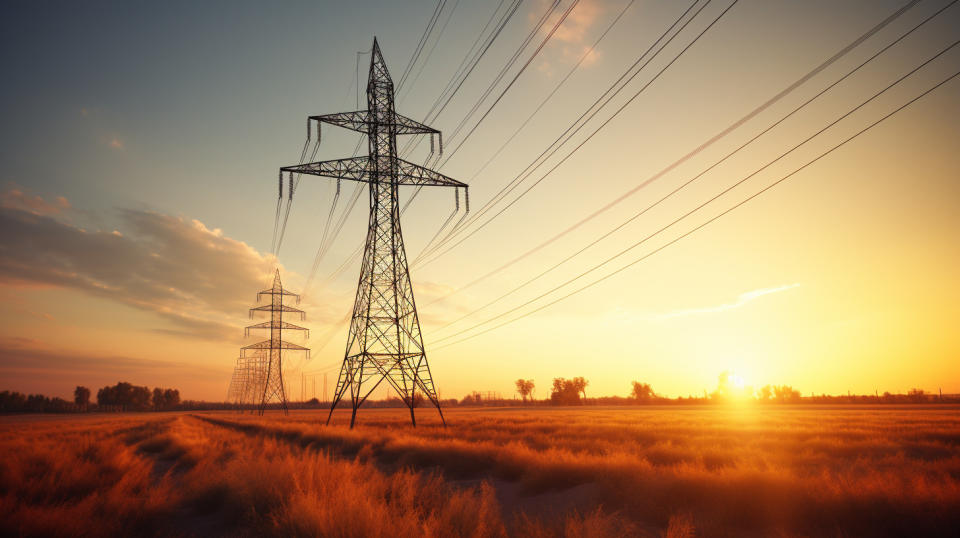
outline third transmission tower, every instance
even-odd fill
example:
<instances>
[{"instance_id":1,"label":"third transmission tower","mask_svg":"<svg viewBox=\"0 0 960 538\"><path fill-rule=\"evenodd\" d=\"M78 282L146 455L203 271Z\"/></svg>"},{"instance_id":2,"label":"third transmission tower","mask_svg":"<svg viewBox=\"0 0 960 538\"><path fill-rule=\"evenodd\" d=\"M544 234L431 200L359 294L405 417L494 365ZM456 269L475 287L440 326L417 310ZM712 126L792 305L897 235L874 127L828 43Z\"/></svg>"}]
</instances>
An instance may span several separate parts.
<instances>
[{"instance_id":1,"label":"third transmission tower","mask_svg":"<svg viewBox=\"0 0 960 538\"><path fill-rule=\"evenodd\" d=\"M281 173L308 174L368 183L370 208L368 232L345 354L327 422L336 406L348 390L352 404L351 427L355 424L357 409L384 379L398 393L409 408L412 423L416 425L414 413L417 391L422 392L443 416L423 345L400 225L399 185L444 186L466 189L467 185L426 168L397 157L396 135L429 134L432 148L435 134L442 152L442 142L439 131L396 113L394 109L394 87L376 39L374 39L367 89L368 110L309 117L309 121L316 121L319 139L320 124L327 123L364 133L368 136L368 156L317 162L281 168Z\"/></svg>"},{"instance_id":2,"label":"third transmission tower","mask_svg":"<svg viewBox=\"0 0 960 538\"><path fill-rule=\"evenodd\" d=\"M258 303L263 296L270 296L270 303L249 309L251 318L258 313L270 313L270 320L247 327L245 332L248 336L251 330L269 330L270 339L243 347L234 377L232 394L240 403L240 408L248 399L253 398L253 403L258 403L258 411L261 416L271 401L276 399L284 413L288 414L287 393L284 383L282 361L284 350L304 351L309 359L309 349L286 341L281 338L282 334L289 331L301 331L308 332L305 328L283 321L284 314L298 314L302 320L305 314L302 310L284 304L284 297L290 297L299 302L299 295L284 289L281 283L279 270L277 268L271 288L260 291L257 295Z\"/></svg>"}]
</instances>

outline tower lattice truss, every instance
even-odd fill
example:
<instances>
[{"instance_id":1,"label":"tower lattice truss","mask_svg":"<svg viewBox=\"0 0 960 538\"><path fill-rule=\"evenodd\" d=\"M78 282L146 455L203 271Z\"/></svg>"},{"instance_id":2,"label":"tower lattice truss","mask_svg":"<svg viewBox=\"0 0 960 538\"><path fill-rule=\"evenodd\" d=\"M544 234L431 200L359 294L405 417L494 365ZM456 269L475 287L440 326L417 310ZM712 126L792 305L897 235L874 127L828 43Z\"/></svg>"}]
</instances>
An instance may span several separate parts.
<instances>
[{"instance_id":1,"label":"tower lattice truss","mask_svg":"<svg viewBox=\"0 0 960 538\"><path fill-rule=\"evenodd\" d=\"M243 347L234 370L228 392L228 401L235 403L241 409L248 408L255 409L262 415L269 403L277 402L285 413L289 413L283 374L283 359L286 351L304 352L309 360L309 349L282 339L283 331L303 331L309 336L308 329L283 321L284 314L297 315L304 320L304 311L284 304L284 297L299 301L299 296L282 288L279 272L277 269L272 287L256 294L258 304L265 297L269 297L269 302L250 309L250 317L269 312L270 320L249 326L244 330L247 336L254 330L269 330L269 339Z\"/></svg>"},{"instance_id":2,"label":"tower lattice truss","mask_svg":"<svg viewBox=\"0 0 960 538\"><path fill-rule=\"evenodd\" d=\"M318 141L323 122L366 134L368 139L368 156L309 163L281 168L281 175L288 171L292 187L294 174L306 174L367 183L369 195L369 224L361 270L344 357L327 422L341 399L348 394L352 405L351 428L355 422L357 410L378 385L386 381L408 406L413 424L418 391L428 398L444 419L424 348L401 230L398 187L402 185L437 186L463 188L467 197L467 185L429 169L399 158L397 152L397 135L428 135L433 149L435 134L442 152L442 139L439 131L396 113L394 109L394 87L376 39L373 43L367 90L368 110L308 117L308 124L316 121Z\"/></svg>"}]
</instances>

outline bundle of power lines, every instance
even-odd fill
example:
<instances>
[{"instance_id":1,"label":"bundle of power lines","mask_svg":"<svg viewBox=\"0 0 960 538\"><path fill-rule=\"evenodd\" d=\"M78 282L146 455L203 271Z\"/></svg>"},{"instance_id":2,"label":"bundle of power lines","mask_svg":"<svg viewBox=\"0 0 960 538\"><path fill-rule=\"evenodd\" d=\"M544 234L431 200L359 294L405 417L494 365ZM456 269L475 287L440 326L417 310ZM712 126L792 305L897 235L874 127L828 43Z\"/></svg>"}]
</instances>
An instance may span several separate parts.
<instances>
[{"instance_id":1,"label":"bundle of power lines","mask_svg":"<svg viewBox=\"0 0 960 538\"><path fill-rule=\"evenodd\" d=\"M905 39L921 33L937 19L953 14L955 0L943 3L920 14L892 37L882 38L885 29L916 11L920 0L911 0L764 102L654 174L639 180L627 190L542 242L426 305L437 303L489 279L555 243L624 202L721 141L794 92L825 78L824 72L855 49L872 50L864 61L832 78L800 104L760 129L756 134L629 217L571 250L564 257L476 308L436 329L447 334L434 339L442 349L519 321L586 290L642 262L699 231L793 177L957 77L957 70L928 82L926 86L804 162L726 206L718 208L716 202L787 158L809 149L811 143L909 80L916 80L935 65L959 63L954 50L960 40L951 40L936 52L920 59L810 134L697 205L644 234L621 249L543 291L457 330L453 329L483 311L520 295L524 290L585 253L652 210L707 177L710 173L881 57L897 54ZM472 213L459 203L424 248L412 258L414 267L429 265L474 238L550 177L634 103L710 31L736 15L737 0L694 0L650 43L619 76L521 170ZM425 161L444 166L462 149L535 61L580 2L572 0L562 7L558 0L549 4L465 114L455 124L446 143L451 148L441 162L441 152L432 150ZM435 122L458 94L518 11L524 0L501 0L458 66L424 116L424 123ZM525 130L636 3L630 0L615 14L592 43L467 181L477 178ZM400 79L397 95L415 85L460 2L439 1ZM308 289L362 193L358 184L337 216L340 188L334 196L309 276ZM280 249L293 196L289 196L282 212L282 192L277 204L274 252ZM325 282L336 278L360 256L362 244L325 277ZM704 221L682 228L708 208L717 208ZM671 232L676 234L644 253L639 249ZM415 137L400 152L408 156L423 140ZM319 350L333 337L335 327L331 327ZM309 132L300 160L305 159L310 142ZM402 209L406 210L419 192L417 188ZM289 186L296 190L297 177ZM361 151L359 141L353 155Z\"/></svg>"}]
</instances>

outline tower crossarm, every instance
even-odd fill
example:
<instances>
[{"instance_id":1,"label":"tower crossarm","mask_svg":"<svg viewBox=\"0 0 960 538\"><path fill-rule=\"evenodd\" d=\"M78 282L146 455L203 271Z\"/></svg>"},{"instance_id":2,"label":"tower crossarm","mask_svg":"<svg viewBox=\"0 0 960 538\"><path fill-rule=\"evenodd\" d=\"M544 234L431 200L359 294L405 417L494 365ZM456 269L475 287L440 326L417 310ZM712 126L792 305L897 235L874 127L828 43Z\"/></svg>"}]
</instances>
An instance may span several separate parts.
<instances>
[{"instance_id":1,"label":"tower crossarm","mask_svg":"<svg viewBox=\"0 0 960 538\"><path fill-rule=\"evenodd\" d=\"M277 295L290 296L295 298L298 303L300 298L299 294L290 291L285 289L276 290L272 289L267 289L261 291L257 293L257 300L259 301L263 295Z\"/></svg>"},{"instance_id":2,"label":"tower crossarm","mask_svg":"<svg viewBox=\"0 0 960 538\"><path fill-rule=\"evenodd\" d=\"M414 185L437 186L459 187L468 188L467 184L461 182L432 170L399 158L397 160L399 169L398 180L398 184L405 185Z\"/></svg>"},{"instance_id":3,"label":"tower crossarm","mask_svg":"<svg viewBox=\"0 0 960 538\"><path fill-rule=\"evenodd\" d=\"M312 175L370 183L371 179L369 158L364 156L326 161L283 167L281 171L293 173ZM443 186L468 188L466 184L427 168L405 160L396 158L398 167L396 180L398 185Z\"/></svg>"},{"instance_id":4,"label":"tower crossarm","mask_svg":"<svg viewBox=\"0 0 960 538\"><path fill-rule=\"evenodd\" d=\"M285 305L280 305L266 304L258 307L250 308L249 312L251 317L257 312L287 312L300 314L301 319L303 319L306 313L302 310Z\"/></svg>"},{"instance_id":5,"label":"tower crossarm","mask_svg":"<svg viewBox=\"0 0 960 538\"><path fill-rule=\"evenodd\" d=\"M284 167L280 171L328 177L338 179L344 179L365 182L369 182L369 160L367 156L357 157L316 162Z\"/></svg>"},{"instance_id":6,"label":"tower crossarm","mask_svg":"<svg viewBox=\"0 0 960 538\"><path fill-rule=\"evenodd\" d=\"M275 322L271 320L245 327L245 335L249 335L251 330L258 329L272 329L276 328L284 330L300 330L306 332L307 337L309 337L309 329L283 321Z\"/></svg>"},{"instance_id":7,"label":"tower crossarm","mask_svg":"<svg viewBox=\"0 0 960 538\"><path fill-rule=\"evenodd\" d=\"M334 125L362 133L369 133L371 124L369 110L310 116L308 120ZM390 125L394 126L398 135L413 134L440 134L440 131L397 113L394 113L394 122L379 121L377 125Z\"/></svg>"},{"instance_id":8,"label":"tower crossarm","mask_svg":"<svg viewBox=\"0 0 960 538\"><path fill-rule=\"evenodd\" d=\"M396 134L402 135L407 134L440 134L440 131L397 113L395 113L395 117L394 124L396 128Z\"/></svg>"},{"instance_id":9,"label":"tower crossarm","mask_svg":"<svg viewBox=\"0 0 960 538\"><path fill-rule=\"evenodd\" d=\"M322 115L310 116L309 120L330 124L363 133L368 133L370 124L369 117L369 113L366 109L360 111L346 112Z\"/></svg>"},{"instance_id":10,"label":"tower crossarm","mask_svg":"<svg viewBox=\"0 0 960 538\"><path fill-rule=\"evenodd\" d=\"M241 350L258 350L285 349L307 351L309 356L309 348L304 347L293 343L282 340L279 341L278 345L274 344L271 340L266 340L257 343L242 347Z\"/></svg>"}]
</instances>

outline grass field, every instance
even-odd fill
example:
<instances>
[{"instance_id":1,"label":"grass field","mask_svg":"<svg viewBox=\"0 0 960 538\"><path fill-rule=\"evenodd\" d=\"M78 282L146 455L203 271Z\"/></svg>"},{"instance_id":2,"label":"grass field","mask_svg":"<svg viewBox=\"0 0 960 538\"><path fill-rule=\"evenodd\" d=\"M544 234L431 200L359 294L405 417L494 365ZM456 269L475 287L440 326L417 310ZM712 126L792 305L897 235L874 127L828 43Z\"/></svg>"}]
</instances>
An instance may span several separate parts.
<instances>
[{"instance_id":1,"label":"grass field","mask_svg":"<svg viewBox=\"0 0 960 538\"><path fill-rule=\"evenodd\" d=\"M361 410L359 428L348 430L345 415L336 414L333 427L320 426L325 413L306 411L260 417L223 413L2 417L0 428L0 534L36 536L124 535L443 536L957 536L960 531L960 408L947 406L821 407L707 408L703 407L459 409L447 411L449 428L441 428L432 411L422 409L415 430L403 410Z\"/></svg>"}]
</instances>

